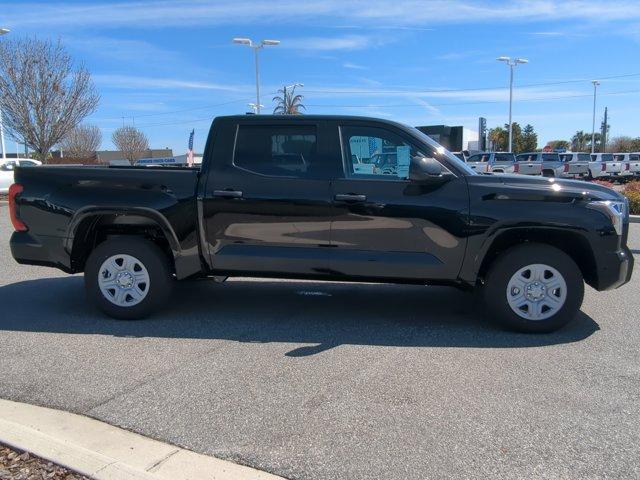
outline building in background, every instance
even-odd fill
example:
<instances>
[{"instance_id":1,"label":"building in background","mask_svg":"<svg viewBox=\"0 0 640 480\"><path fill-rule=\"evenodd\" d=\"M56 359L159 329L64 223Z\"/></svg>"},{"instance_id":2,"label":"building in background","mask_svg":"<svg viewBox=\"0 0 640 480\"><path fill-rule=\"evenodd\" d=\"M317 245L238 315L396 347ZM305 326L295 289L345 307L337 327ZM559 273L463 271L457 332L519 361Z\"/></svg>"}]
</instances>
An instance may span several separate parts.
<instances>
[{"instance_id":1,"label":"building in background","mask_svg":"<svg viewBox=\"0 0 640 480\"><path fill-rule=\"evenodd\" d=\"M128 164L129 162L125 158L122 151L112 151L107 150L96 152L97 163L104 164ZM158 161L164 159L174 158L172 149L168 148L164 149L150 149L143 152L141 159L137 162L146 163L146 161L154 160ZM127 163L122 163L123 161Z\"/></svg>"},{"instance_id":2,"label":"building in background","mask_svg":"<svg viewBox=\"0 0 640 480\"><path fill-rule=\"evenodd\" d=\"M461 126L433 125L434 126L417 126L416 128L430 137L449 151L459 152L465 150L470 151L480 149L479 140L479 136L478 132L469 129L465 127Z\"/></svg>"}]
</instances>

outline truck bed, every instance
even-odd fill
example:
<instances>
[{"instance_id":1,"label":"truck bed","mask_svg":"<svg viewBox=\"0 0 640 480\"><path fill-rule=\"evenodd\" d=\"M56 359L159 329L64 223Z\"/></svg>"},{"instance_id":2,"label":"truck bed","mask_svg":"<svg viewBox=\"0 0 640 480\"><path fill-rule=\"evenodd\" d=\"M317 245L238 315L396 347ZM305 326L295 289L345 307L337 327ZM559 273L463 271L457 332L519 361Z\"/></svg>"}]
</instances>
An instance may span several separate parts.
<instances>
[{"instance_id":1,"label":"truck bed","mask_svg":"<svg viewBox=\"0 0 640 480\"><path fill-rule=\"evenodd\" d=\"M65 270L74 271L73 263L68 260L72 248L77 248L76 237L82 236L83 222L106 219L117 225L119 214L135 215L142 219L149 219L160 225L170 240L171 248L182 253L183 257L196 256L190 260L194 265L185 270L190 271L198 266L198 219L195 194L199 169L182 167L138 167L60 166L56 165L15 169L15 182L24 186L19 215L28 228L24 241L24 247L33 255L38 251L46 252L49 258L41 258L41 263L54 263ZM51 239L51 245L64 245L64 250L42 247L29 239Z\"/></svg>"}]
</instances>

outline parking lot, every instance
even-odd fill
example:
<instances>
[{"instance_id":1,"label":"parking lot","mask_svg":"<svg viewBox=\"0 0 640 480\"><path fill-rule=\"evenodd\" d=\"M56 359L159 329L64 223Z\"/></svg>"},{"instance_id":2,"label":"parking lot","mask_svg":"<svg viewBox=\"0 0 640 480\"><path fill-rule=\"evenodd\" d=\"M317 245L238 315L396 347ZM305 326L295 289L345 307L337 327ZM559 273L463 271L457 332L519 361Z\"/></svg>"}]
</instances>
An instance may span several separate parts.
<instances>
[{"instance_id":1,"label":"parking lot","mask_svg":"<svg viewBox=\"0 0 640 480\"><path fill-rule=\"evenodd\" d=\"M619 290L600 293L588 288L580 317L567 328L550 335L527 335L502 332L481 319L473 296L450 288L238 279L223 284L201 281L181 283L169 310L146 321L120 322L102 316L85 303L82 276L67 276L55 270L17 265L9 255L8 240L11 230L5 204L0 210L0 397L85 414L186 448L261 468L291 478L319 479L424 478L637 478L640 474L640 341L638 275ZM631 225L630 244L638 261L640 250L640 224Z\"/></svg>"}]
</instances>

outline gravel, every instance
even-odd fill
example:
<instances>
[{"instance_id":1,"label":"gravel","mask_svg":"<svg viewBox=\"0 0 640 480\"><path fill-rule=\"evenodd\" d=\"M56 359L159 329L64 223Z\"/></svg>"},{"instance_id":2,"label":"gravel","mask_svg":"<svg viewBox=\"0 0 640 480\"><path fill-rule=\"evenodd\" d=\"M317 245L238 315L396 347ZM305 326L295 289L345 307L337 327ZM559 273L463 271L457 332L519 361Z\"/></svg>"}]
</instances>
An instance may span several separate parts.
<instances>
[{"instance_id":1,"label":"gravel","mask_svg":"<svg viewBox=\"0 0 640 480\"><path fill-rule=\"evenodd\" d=\"M26 452L17 451L5 446L0 445L0 480L89 480L88 477L74 473L65 468L59 466L45 460L33 456Z\"/></svg>"}]
</instances>

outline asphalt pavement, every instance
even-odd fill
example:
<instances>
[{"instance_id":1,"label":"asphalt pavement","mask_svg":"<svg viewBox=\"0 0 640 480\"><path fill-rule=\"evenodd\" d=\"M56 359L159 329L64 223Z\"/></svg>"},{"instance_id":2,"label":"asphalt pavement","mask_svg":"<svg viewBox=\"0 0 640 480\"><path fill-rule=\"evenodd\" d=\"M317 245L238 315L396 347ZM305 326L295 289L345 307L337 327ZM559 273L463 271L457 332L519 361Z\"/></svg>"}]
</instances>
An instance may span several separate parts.
<instances>
[{"instance_id":1,"label":"asphalt pavement","mask_svg":"<svg viewBox=\"0 0 640 480\"><path fill-rule=\"evenodd\" d=\"M630 284L612 292L597 292L587 287L582 313L570 326L550 335L528 335L503 332L482 320L473 296L451 288L240 279L217 285L208 281L182 282L167 310L149 320L124 322L104 317L85 302L82 276L69 276L52 269L16 265L7 246L11 230L5 204L0 207L0 397L80 413L192 450L249 465L294 479L551 478L640 478L640 280L637 272ZM640 251L640 224L633 224L630 241L638 262Z\"/></svg>"}]
</instances>

